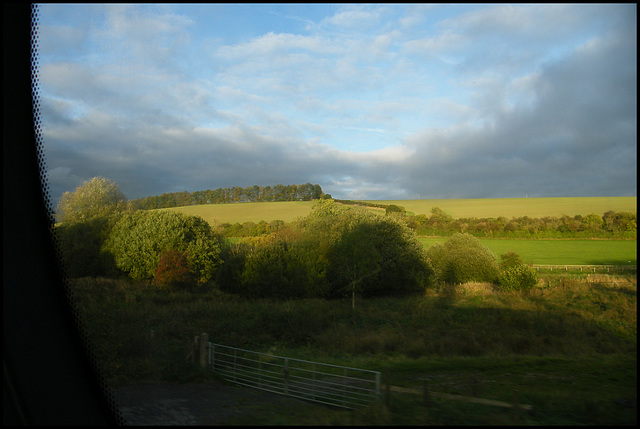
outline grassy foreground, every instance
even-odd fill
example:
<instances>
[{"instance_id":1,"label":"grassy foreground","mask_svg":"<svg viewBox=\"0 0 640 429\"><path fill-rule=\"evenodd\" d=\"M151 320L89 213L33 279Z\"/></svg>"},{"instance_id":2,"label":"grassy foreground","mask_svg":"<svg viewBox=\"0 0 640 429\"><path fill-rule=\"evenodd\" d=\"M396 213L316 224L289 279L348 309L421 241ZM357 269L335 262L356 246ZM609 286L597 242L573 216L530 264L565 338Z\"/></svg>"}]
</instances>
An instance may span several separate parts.
<instances>
[{"instance_id":1,"label":"grassy foreground","mask_svg":"<svg viewBox=\"0 0 640 429\"><path fill-rule=\"evenodd\" d=\"M184 359L193 336L206 331L214 342L279 355L381 371L394 386L419 388L426 379L432 391L512 402L516 390L520 403L534 405L534 411L520 411L463 402L434 399L430 408L423 407L421 396L393 393L390 399L361 410L347 411L306 403L293 409L271 410L257 403L245 417L228 424L328 424L356 425L371 424L444 425L509 424L558 425L590 424L605 425L634 425L637 420L637 285L635 276L583 275L579 276L555 275L544 278L539 287L527 293L497 291L490 284L469 284L430 290L423 296L358 300L354 312L349 300L249 301L218 292L214 287L199 291L160 291L124 280L78 279L70 283L78 313L108 383L113 386L139 381L197 382L211 380L216 376L194 367Z\"/></svg>"}]
</instances>

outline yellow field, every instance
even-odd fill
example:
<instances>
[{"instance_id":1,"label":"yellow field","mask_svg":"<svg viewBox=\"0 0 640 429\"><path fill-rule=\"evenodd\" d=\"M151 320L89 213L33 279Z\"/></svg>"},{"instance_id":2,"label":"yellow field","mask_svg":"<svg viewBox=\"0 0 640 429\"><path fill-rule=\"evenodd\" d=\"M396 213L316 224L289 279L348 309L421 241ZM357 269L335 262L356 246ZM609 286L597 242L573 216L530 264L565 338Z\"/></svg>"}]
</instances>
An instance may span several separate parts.
<instances>
[{"instance_id":1,"label":"yellow field","mask_svg":"<svg viewBox=\"0 0 640 429\"><path fill-rule=\"evenodd\" d=\"M432 207L437 206L454 218L467 217L502 217L510 218L524 216L539 218L547 216L578 215L587 215L593 213L601 215L608 211L627 211L635 213L637 208L636 197L578 197L574 198L515 198L493 199L447 199L415 200L379 200L366 202L385 204L395 204L404 207L409 213L430 215ZM311 213L314 201L301 201L299 202L271 202L199 205L166 209L199 216L211 223L237 223L281 220L288 222Z\"/></svg>"},{"instance_id":2,"label":"yellow field","mask_svg":"<svg viewBox=\"0 0 640 429\"><path fill-rule=\"evenodd\" d=\"M172 208L163 210L172 210L191 215L195 215L199 216L211 224L220 223L232 223L258 222L262 220L269 222L273 220L281 220L285 222L289 222L307 215L311 212L314 201L297 201L293 202L287 201L285 202L270 202L200 205Z\"/></svg>"}]
</instances>

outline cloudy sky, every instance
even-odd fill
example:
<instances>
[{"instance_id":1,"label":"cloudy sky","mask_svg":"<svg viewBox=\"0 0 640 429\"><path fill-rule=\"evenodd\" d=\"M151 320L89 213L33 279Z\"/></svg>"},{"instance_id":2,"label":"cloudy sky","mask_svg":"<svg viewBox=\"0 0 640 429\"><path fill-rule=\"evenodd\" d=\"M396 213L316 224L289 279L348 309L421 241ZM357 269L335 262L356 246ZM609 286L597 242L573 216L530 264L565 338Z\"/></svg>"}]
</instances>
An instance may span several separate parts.
<instances>
[{"instance_id":1,"label":"cloudy sky","mask_svg":"<svg viewBox=\"0 0 640 429\"><path fill-rule=\"evenodd\" d=\"M336 198L377 199L597 196L636 196L637 157L637 8L636 4L538 5L473 5L320 4L66 5L42 4L39 9L39 98L46 165L52 203L90 178L101 175L117 182L129 199L178 191L192 191L238 186L314 183Z\"/></svg>"}]
</instances>

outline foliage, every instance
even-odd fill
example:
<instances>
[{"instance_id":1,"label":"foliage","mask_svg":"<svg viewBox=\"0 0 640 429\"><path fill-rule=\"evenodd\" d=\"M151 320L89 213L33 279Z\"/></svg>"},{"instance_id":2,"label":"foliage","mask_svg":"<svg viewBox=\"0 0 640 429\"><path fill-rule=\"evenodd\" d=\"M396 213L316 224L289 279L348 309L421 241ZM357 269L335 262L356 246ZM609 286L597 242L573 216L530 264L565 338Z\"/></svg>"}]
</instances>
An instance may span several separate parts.
<instances>
[{"instance_id":1,"label":"foliage","mask_svg":"<svg viewBox=\"0 0 640 429\"><path fill-rule=\"evenodd\" d=\"M406 212L405 208L397 205L392 205L394 204L387 206L385 210L385 214L390 215L388 214L396 213L401 214L405 214Z\"/></svg>"},{"instance_id":2,"label":"foliage","mask_svg":"<svg viewBox=\"0 0 640 429\"><path fill-rule=\"evenodd\" d=\"M510 266L500 272L498 282L501 288L505 290L516 291L529 291L538 284L538 273L532 268L523 264L517 264L519 265Z\"/></svg>"},{"instance_id":3,"label":"foliage","mask_svg":"<svg viewBox=\"0 0 640 429\"><path fill-rule=\"evenodd\" d=\"M250 247L237 248L234 252L227 252L232 266L221 269L217 280L223 290L238 291L246 296L275 297L284 298L353 296L358 295L368 296L402 294L423 290L428 285L432 272L422 245L417 239L413 231L395 219L374 214L366 210L339 206L333 200L318 200L311 214L295 223L259 240L254 240Z\"/></svg>"},{"instance_id":4,"label":"foliage","mask_svg":"<svg viewBox=\"0 0 640 429\"><path fill-rule=\"evenodd\" d=\"M469 233L477 237L534 238L636 238L636 213L608 211L601 216L593 213L584 216L580 215L570 216L565 215L560 217L548 216L540 218L534 218L527 216L514 217L510 219L503 217L487 218L464 217L455 219L445 213L438 207L432 207L432 216L428 218L424 215L406 216L405 221L421 235L433 235L448 236L458 233Z\"/></svg>"},{"instance_id":5,"label":"foliage","mask_svg":"<svg viewBox=\"0 0 640 429\"><path fill-rule=\"evenodd\" d=\"M133 213L124 215L113 227L108 243L108 249L113 253L116 264L122 270L128 273L134 279L149 279L154 276L162 253L168 250L184 251L187 256L188 262L197 281L203 283L212 279L220 263L220 242L218 238L211 230L209 224L200 218L193 216L188 216L173 212L161 211L156 212L138 211Z\"/></svg>"},{"instance_id":6,"label":"foliage","mask_svg":"<svg viewBox=\"0 0 640 429\"><path fill-rule=\"evenodd\" d=\"M262 187L257 185L244 188L238 186L230 188L220 188L213 190L198 191L190 193L185 191L181 192L167 193L157 196L151 196L131 201L134 208L144 210L188 206L193 205L250 202L291 201L309 201L319 199L325 196L320 186L307 183L302 185L279 185Z\"/></svg>"},{"instance_id":7,"label":"foliage","mask_svg":"<svg viewBox=\"0 0 640 429\"><path fill-rule=\"evenodd\" d=\"M500 270L504 270L523 264L521 257L516 253L512 251L508 251L507 253L501 255L500 264Z\"/></svg>"},{"instance_id":8,"label":"foliage","mask_svg":"<svg viewBox=\"0 0 640 429\"><path fill-rule=\"evenodd\" d=\"M92 218L83 222L64 223L56 226L54 230L54 236L58 245L60 261L67 277L71 278L90 276L108 276L118 274L112 255L103 248L114 219L102 216Z\"/></svg>"},{"instance_id":9,"label":"foliage","mask_svg":"<svg viewBox=\"0 0 640 429\"><path fill-rule=\"evenodd\" d=\"M498 264L494 254L476 238L469 234L458 233L441 245L436 245L427 249L427 254L434 266L438 279L447 283L456 284L472 281L478 281L493 282L497 280L499 272Z\"/></svg>"},{"instance_id":10,"label":"foliage","mask_svg":"<svg viewBox=\"0 0 640 429\"><path fill-rule=\"evenodd\" d=\"M96 217L104 217L119 211L123 211L126 207L126 197L121 191L118 185L114 182L102 177L94 177L92 180L86 181L73 192L65 192L62 196L59 202L56 210L59 221L68 223L75 222L80 222L90 220Z\"/></svg>"},{"instance_id":11,"label":"foliage","mask_svg":"<svg viewBox=\"0 0 640 429\"><path fill-rule=\"evenodd\" d=\"M155 274L154 279L157 285L168 288L177 287L184 287L190 284L193 280L187 257L184 251L168 250L163 252L160 256L159 262Z\"/></svg>"}]
</instances>

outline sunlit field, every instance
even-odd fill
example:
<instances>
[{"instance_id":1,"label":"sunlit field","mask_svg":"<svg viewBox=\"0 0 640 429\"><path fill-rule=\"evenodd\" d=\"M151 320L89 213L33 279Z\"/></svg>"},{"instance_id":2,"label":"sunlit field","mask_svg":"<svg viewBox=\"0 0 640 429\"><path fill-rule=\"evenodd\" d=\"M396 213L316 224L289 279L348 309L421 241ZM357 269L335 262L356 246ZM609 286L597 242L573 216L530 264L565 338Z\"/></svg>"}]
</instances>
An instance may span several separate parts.
<instances>
[{"instance_id":1,"label":"sunlit field","mask_svg":"<svg viewBox=\"0 0 640 429\"><path fill-rule=\"evenodd\" d=\"M489 248L498 258L511 250L521 256L523 261L528 264L561 265L635 265L637 261L637 241L633 240L556 240L494 239L480 239L480 242ZM419 237L420 241L427 247L437 243L444 243L449 237Z\"/></svg>"},{"instance_id":2,"label":"sunlit field","mask_svg":"<svg viewBox=\"0 0 640 429\"><path fill-rule=\"evenodd\" d=\"M296 218L308 215L311 212L314 201L285 201L283 202L261 202L249 203L215 204L199 205L171 208L161 210L173 210L186 214L199 216L208 222L212 225L219 223L231 223L258 222L262 220L269 222L275 220L281 220L285 222L289 222L295 220Z\"/></svg>"}]
</instances>

